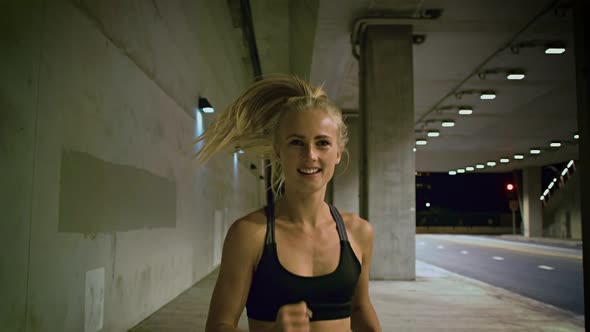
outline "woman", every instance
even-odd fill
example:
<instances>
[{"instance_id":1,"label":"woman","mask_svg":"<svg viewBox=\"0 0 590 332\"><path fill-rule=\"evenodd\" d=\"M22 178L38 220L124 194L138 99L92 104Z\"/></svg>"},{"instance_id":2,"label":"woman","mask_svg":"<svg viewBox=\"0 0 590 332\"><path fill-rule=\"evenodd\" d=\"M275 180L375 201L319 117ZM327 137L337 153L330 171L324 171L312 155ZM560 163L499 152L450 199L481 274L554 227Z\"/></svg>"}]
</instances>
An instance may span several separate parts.
<instances>
[{"instance_id":1,"label":"woman","mask_svg":"<svg viewBox=\"0 0 590 332\"><path fill-rule=\"evenodd\" d=\"M240 218L229 229L224 244L219 274L211 301L206 327L206 331L241 331L236 328L241 313L246 305L250 331L311 331L315 332L348 331L380 331L378 320L370 300L368 291L369 271L373 246L373 229L368 222L351 213L342 213L324 201L326 189L347 143L347 130L340 111L327 97L321 88L314 87L299 79L282 77L268 79L257 82L235 101L195 142L204 141L203 147L196 155L203 162L224 148L237 146L247 151L254 151L271 159L273 192L278 199L275 204L271 199L267 207Z\"/></svg>"}]
</instances>

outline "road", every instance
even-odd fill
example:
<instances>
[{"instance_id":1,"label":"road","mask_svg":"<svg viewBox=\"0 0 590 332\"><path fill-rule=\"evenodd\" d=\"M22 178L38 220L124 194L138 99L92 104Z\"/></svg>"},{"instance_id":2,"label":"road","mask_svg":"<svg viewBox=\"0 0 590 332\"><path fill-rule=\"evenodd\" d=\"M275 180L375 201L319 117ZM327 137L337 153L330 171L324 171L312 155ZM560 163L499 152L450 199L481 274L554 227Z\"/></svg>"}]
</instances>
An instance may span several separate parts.
<instances>
[{"instance_id":1,"label":"road","mask_svg":"<svg viewBox=\"0 0 590 332\"><path fill-rule=\"evenodd\" d=\"M475 279L575 313L579 315L584 315L583 290L583 273L582 250L578 248L567 248L555 245L527 243L503 240L492 237L480 236L448 235L418 235L416 237L416 259L437 266L455 273Z\"/></svg>"}]
</instances>

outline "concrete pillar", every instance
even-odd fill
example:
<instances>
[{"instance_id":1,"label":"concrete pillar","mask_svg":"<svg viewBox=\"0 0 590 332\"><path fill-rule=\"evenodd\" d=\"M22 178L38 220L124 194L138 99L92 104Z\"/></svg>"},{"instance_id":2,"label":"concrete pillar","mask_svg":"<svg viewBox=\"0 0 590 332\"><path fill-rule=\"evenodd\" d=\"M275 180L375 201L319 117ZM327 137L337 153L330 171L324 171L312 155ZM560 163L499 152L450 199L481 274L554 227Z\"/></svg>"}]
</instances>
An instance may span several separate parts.
<instances>
[{"instance_id":1,"label":"concrete pillar","mask_svg":"<svg viewBox=\"0 0 590 332\"><path fill-rule=\"evenodd\" d=\"M576 75L577 101L579 144L579 149L580 163L576 166L580 172L580 190L582 238L585 243L583 247L584 287L585 299L590 299L590 245L587 245L590 238L590 199L590 117L588 98L590 92L588 78L590 66L588 59L588 47L590 35L588 31L587 18L589 7L588 1L582 0L576 0L573 11L574 19L574 32ZM590 332L590 303L586 302L585 307L585 329Z\"/></svg>"},{"instance_id":2,"label":"concrete pillar","mask_svg":"<svg viewBox=\"0 0 590 332\"><path fill-rule=\"evenodd\" d=\"M359 150L358 146L359 142L359 122L357 117L348 117L345 122L348 128L348 136L349 140L347 146L348 154L343 156L341 162L337 167L335 171L334 181L333 203L341 210L354 213L359 215Z\"/></svg>"},{"instance_id":3,"label":"concrete pillar","mask_svg":"<svg viewBox=\"0 0 590 332\"><path fill-rule=\"evenodd\" d=\"M526 237L543 237L543 214L541 201L539 199L542 193L541 182L541 167L531 167L523 169L523 213L524 235Z\"/></svg>"},{"instance_id":4,"label":"concrete pillar","mask_svg":"<svg viewBox=\"0 0 590 332\"><path fill-rule=\"evenodd\" d=\"M371 222L375 231L373 259L370 273L372 279L383 280L415 280L415 166L413 150L414 144L413 79L412 46L412 30L410 26L369 26L366 30L361 43L360 67L360 120L361 124L360 203L360 215Z\"/></svg>"}]
</instances>

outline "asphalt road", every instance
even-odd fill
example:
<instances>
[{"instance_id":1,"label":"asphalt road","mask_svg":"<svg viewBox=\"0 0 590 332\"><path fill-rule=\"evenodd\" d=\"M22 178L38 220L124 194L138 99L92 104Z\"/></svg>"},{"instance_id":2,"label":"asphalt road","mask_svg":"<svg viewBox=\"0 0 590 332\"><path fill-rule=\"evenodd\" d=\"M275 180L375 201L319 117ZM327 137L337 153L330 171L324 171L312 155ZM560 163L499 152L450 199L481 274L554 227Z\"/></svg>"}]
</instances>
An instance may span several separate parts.
<instances>
[{"instance_id":1,"label":"asphalt road","mask_svg":"<svg viewBox=\"0 0 590 332\"><path fill-rule=\"evenodd\" d=\"M447 235L417 235L416 236L416 259L437 266L455 273L475 279L572 312L579 315L584 315L583 284L583 272L582 253L581 249L567 248L545 244L523 243L501 240L488 237Z\"/></svg>"}]
</instances>

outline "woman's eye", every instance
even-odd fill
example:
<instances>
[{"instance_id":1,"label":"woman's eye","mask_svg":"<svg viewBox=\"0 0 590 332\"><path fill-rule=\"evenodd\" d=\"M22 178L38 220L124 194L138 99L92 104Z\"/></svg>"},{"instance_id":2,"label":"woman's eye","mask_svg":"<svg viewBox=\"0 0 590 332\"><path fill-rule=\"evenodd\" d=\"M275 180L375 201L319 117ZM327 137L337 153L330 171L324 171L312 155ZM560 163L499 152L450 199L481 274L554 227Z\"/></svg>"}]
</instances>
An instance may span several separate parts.
<instances>
[{"instance_id":1,"label":"woman's eye","mask_svg":"<svg viewBox=\"0 0 590 332\"><path fill-rule=\"evenodd\" d=\"M289 143L293 145L298 145L298 146L303 144L304 143L300 140L294 140Z\"/></svg>"},{"instance_id":2,"label":"woman's eye","mask_svg":"<svg viewBox=\"0 0 590 332\"><path fill-rule=\"evenodd\" d=\"M323 146L329 146L330 144L330 142L328 141L320 141L319 140L318 145Z\"/></svg>"}]
</instances>

